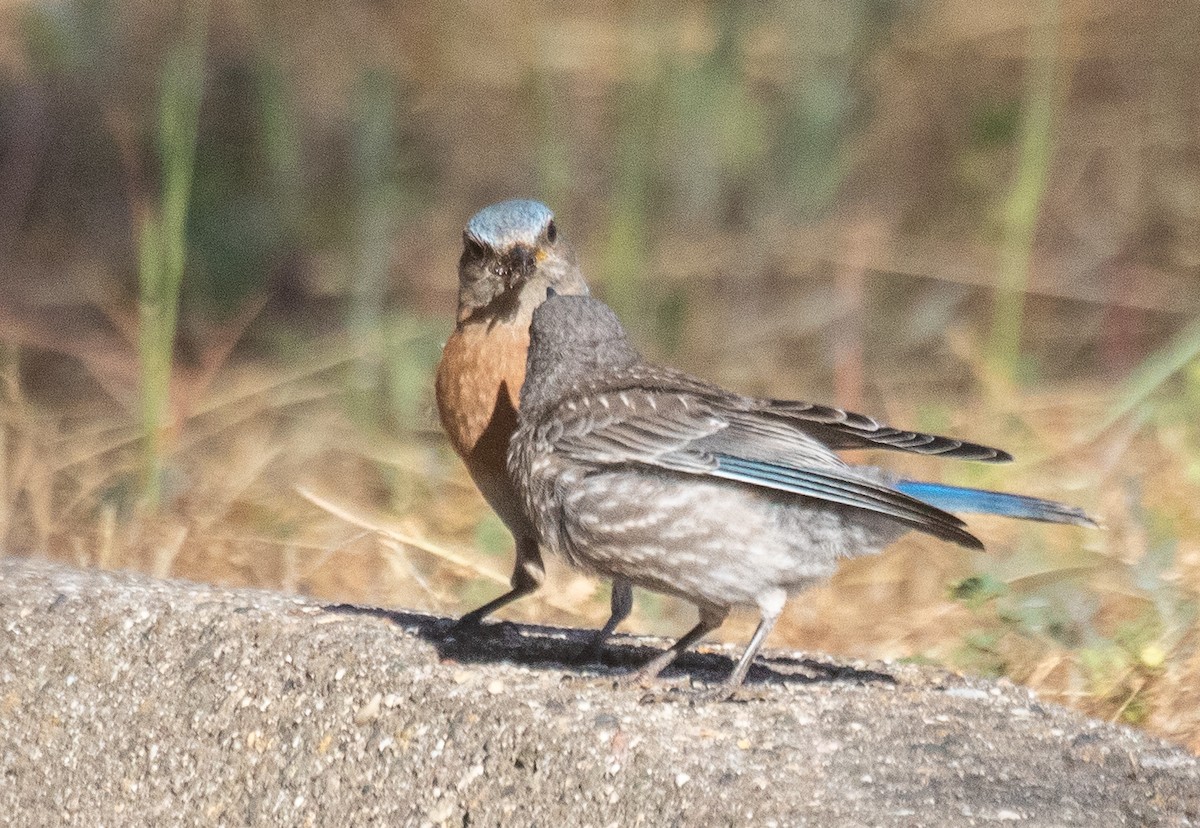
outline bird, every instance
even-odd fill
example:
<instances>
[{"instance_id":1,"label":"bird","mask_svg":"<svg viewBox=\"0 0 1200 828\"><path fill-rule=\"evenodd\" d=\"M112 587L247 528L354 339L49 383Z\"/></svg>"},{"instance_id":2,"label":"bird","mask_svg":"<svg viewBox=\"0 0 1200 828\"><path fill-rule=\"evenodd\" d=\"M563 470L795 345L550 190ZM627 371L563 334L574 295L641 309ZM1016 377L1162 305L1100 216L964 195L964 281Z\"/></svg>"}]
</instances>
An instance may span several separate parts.
<instances>
[{"instance_id":1,"label":"bird","mask_svg":"<svg viewBox=\"0 0 1200 828\"><path fill-rule=\"evenodd\" d=\"M462 458L477 488L514 536L516 555L510 591L461 617L456 629L469 628L502 607L536 590L545 579L544 566L532 527L505 469L509 440L516 427L519 392L524 379L531 317L550 289L562 295L586 295L589 290L571 246L560 234L551 208L536 200L512 199L489 205L474 215L464 227L458 270L457 326L443 347L435 378L435 395L439 418L455 452ZM631 612L633 595L628 584L613 583L611 617L584 655L595 655L609 633Z\"/></svg>"},{"instance_id":2,"label":"bird","mask_svg":"<svg viewBox=\"0 0 1200 828\"><path fill-rule=\"evenodd\" d=\"M756 607L761 620L741 657L715 695L728 697L741 683L790 596L831 576L841 559L876 553L912 529L975 550L984 546L954 512L994 514L1045 522L1096 526L1081 509L1040 498L908 480L879 468L848 464L839 450L873 448L984 462L1010 462L1009 453L968 441L894 428L866 416L822 404L742 396L678 370L652 364L642 359L613 310L590 296L551 295L534 311L517 427L510 444L507 465L543 551L558 555L579 569L687 600L699 609L698 624L627 679L647 684L677 657L723 623L732 607Z\"/></svg>"}]
</instances>

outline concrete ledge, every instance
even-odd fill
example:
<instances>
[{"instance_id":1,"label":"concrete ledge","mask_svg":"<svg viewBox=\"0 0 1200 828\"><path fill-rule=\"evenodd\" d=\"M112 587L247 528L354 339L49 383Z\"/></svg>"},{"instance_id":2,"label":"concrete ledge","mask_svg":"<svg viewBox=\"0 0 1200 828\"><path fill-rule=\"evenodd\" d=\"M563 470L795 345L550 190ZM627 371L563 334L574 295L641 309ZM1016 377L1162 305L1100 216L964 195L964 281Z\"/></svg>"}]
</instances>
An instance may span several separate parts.
<instances>
[{"instance_id":1,"label":"concrete ledge","mask_svg":"<svg viewBox=\"0 0 1200 828\"><path fill-rule=\"evenodd\" d=\"M682 678L715 679L731 666L724 654L687 658L664 690L613 688L612 676L648 654L647 643L625 638L610 654L614 666L564 667L584 638L568 631L502 625L469 642L448 641L446 619L333 606L265 591L229 590L121 573L88 572L11 558L0 562L0 819L23 825L625 825L1102 825L1200 825L1200 765L1180 748L1040 702L1022 689L909 666L849 664L783 654L752 673L750 691L741 703L693 704Z\"/></svg>"}]
</instances>

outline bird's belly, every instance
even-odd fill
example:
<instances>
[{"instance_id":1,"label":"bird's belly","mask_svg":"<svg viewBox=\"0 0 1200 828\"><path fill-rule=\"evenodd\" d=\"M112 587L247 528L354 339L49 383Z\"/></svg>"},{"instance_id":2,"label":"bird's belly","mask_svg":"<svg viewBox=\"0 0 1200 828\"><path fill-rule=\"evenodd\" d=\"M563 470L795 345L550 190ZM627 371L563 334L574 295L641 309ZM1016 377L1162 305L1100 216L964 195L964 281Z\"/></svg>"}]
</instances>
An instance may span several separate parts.
<instances>
[{"instance_id":1,"label":"bird's belly","mask_svg":"<svg viewBox=\"0 0 1200 828\"><path fill-rule=\"evenodd\" d=\"M832 575L839 558L875 553L906 530L883 516L826 503L683 474L616 471L589 475L567 495L564 513L564 554L576 565L602 574L623 576L640 586L716 607L756 604L767 591L782 588L792 594Z\"/></svg>"}]
</instances>

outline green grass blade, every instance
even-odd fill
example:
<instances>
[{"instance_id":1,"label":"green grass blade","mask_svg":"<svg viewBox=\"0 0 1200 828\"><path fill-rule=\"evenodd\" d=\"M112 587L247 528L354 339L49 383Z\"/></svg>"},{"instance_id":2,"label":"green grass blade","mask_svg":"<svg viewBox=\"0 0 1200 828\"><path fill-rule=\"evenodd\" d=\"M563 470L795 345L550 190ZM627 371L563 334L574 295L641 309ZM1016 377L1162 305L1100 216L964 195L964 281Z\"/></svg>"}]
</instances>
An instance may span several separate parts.
<instances>
[{"instance_id":1,"label":"green grass blade","mask_svg":"<svg viewBox=\"0 0 1200 828\"><path fill-rule=\"evenodd\" d=\"M991 362L1002 380L1010 384L1017 376L1025 297L1029 281L1031 254L1052 158L1060 12L1057 0L1044 0L1040 17L1029 32L1030 58L1023 115L1020 128L1016 179L1003 208L1001 250L989 348Z\"/></svg>"},{"instance_id":2,"label":"green grass blade","mask_svg":"<svg viewBox=\"0 0 1200 828\"><path fill-rule=\"evenodd\" d=\"M166 434L170 418L169 393L178 310L178 300L186 263L186 227L196 149L200 106L203 94L207 3L191 4L184 38L169 50L161 80L157 134L161 180L160 201L156 210L150 210L139 231L139 359L143 445L142 494L147 506L156 507L161 499L161 481Z\"/></svg>"}]
</instances>

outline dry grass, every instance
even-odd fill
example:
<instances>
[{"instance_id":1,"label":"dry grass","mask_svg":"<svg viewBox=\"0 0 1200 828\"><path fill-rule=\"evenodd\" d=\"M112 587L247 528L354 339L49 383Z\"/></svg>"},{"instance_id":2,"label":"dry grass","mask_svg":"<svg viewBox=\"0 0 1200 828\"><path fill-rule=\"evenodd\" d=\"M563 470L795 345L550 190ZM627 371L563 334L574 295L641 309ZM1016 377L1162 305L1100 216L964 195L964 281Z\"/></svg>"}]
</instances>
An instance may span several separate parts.
<instances>
[{"instance_id":1,"label":"dry grass","mask_svg":"<svg viewBox=\"0 0 1200 828\"><path fill-rule=\"evenodd\" d=\"M327 355L300 366L272 367L247 361L229 363L183 422L170 449L162 511L150 513L136 503L137 445L131 420L118 410L97 414L97 401L66 414L37 405L25 394L12 359L5 373L0 442L0 548L42 554L86 566L125 568L216 583L280 588L330 600L458 614L500 591L508 578L509 542L431 426L396 438L365 431L346 417L338 369L347 355L335 339L314 349ZM1200 491L1176 429L1119 425L1093 438L1085 426L1104 414L1104 394L1083 392L1009 396L998 411L979 399L962 407L988 426L986 438L1013 449L1023 463L988 470L887 456L914 473L1053 496L1083 503L1106 523L1103 532L981 518L972 522L990 549L976 557L939 543L908 537L880 557L846 563L831 583L795 598L773 637L772 644L869 657L928 658L974 672L1008 675L1049 697L1103 717L1134 722L1200 750L1200 724L1193 696L1200 676L1194 611L1200 588L1200 524L1192 504ZM596 627L607 612L607 589L554 564L548 588L510 609L508 618ZM691 610L678 602L642 594L626 630L676 634L691 622ZM745 641L755 619L739 614L720 631L726 640ZM918 416L898 399L889 414L910 423Z\"/></svg>"}]
</instances>

